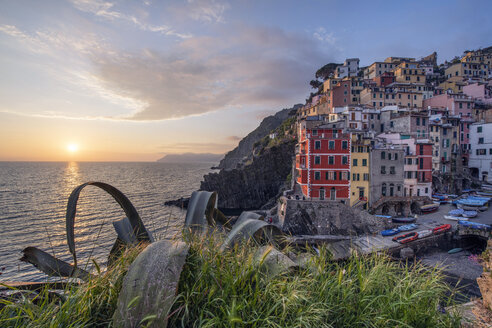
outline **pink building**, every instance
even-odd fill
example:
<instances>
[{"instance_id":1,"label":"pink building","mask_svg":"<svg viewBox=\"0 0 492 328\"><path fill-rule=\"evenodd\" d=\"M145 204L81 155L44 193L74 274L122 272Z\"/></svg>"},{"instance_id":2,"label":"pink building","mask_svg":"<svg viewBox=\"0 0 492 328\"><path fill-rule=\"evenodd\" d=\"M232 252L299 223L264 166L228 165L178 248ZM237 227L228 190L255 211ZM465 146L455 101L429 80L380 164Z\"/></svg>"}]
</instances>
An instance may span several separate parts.
<instances>
[{"instance_id":1,"label":"pink building","mask_svg":"<svg viewBox=\"0 0 492 328\"><path fill-rule=\"evenodd\" d=\"M486 84L477 82L477 83L470 84L463 87L463 93L482 103L487 104L492 104L492 92L490 87Z\"/></svg>"},{"instance_id":2,"label":"pink building","mask_svg":"<svg viewBox=\"0 0 492 328\"><path fill-rule=\"evenodd\" d=\"M460 115L463 117L471 117L471 112L473 108L473 98L465 94L449 93L443 93L445 94L437 95L428 99L423 100L423 108L434 107L447 108L450 115Z\"/></svg>"}]
</instances>

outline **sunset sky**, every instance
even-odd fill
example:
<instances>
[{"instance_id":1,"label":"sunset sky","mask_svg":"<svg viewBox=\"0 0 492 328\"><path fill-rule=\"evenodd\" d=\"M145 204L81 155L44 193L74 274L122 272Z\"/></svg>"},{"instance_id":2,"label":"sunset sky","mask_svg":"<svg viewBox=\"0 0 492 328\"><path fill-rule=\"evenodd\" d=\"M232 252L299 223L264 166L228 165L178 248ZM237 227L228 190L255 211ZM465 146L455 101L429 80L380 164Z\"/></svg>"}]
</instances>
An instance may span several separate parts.
<instances>
[{"instance_id":1,"label":"sunset sky","mask_svg":"<svg viewBox=\"0 0 492 328\"><path fill-rule=\"evenodd\" d=\"M182 1L110 1L90 0L48 1L0 0L0 160L57 161L75 160L96 161L153 161L168 153L201 152L223 153L230 150L266 116L297 103L303 103L310 91L309 82L318 68L329 62L341 62L348 57L359 57L363 66L390 56L422 57L437 50L439 62L461 55L463 50L492 46L492 2L488 1L245 1L196 0Z\"/></svg>"}]
</instances>

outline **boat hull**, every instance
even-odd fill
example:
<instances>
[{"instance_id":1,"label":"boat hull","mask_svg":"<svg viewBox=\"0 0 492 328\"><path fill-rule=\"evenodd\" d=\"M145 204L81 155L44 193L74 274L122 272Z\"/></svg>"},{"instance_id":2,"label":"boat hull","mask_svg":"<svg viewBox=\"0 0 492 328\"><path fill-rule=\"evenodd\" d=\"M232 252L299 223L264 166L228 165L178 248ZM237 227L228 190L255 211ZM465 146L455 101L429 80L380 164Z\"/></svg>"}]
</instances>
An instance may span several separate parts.
<instances>
[{"instance_id":1,"label":"boat hull","mask_svg":"<svg viewBox=\"0 0 492 328\"><path fill-rule=\"evenodd\" d=\"M391 220L395 223L410 223L415 222L416 219L415 218L411 218L410 216L410 218L406 217L407 218L394 218Z\"/></svg>"}]
</instances>

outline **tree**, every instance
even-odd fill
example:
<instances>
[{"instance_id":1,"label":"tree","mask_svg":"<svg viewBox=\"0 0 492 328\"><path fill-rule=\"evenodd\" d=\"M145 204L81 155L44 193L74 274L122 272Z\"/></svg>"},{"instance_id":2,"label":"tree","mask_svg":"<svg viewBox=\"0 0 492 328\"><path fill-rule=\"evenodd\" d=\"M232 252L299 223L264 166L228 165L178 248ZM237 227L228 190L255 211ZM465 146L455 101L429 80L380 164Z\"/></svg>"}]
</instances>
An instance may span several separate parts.
<instances>
[{"instance_id":1,"label":"tree","mask_svg":"<svg viewBox=\"0 0 492 328\"><path fill-rule=\"evenodd\" d=\"M317 90L323 83L317 80L311 80L310 83L310 85L312 88Z\"/></svg>"}]
</instances>

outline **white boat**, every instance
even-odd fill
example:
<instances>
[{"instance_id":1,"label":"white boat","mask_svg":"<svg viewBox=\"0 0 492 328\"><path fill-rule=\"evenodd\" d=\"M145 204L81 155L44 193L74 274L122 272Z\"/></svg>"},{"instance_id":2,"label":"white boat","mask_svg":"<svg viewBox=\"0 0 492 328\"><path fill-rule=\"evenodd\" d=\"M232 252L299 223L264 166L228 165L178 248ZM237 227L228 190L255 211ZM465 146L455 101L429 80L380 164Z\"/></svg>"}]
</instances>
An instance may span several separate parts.
<instances>
[{"instance_id":1,"label":"white boat","mask_svg":"<svg viewBox=\"0 0 492 328\"><path fill-rule=\"evenodd\" d=\"M458 221L460 220L464 221L468 221L468 218L464 218L452 216L446 215L443 217L448 220Z\"/></svg>"},{"instance_id":2,"label":"white boat","mask_svg":"<svg viewBox=\"0 0 492 328\"><path fill-rule=\"evenodd\" d=\"M427 229L427 230L418 231L417 233L418 235L418 239L421 239L429 236L433 234L433 231L431 229Z\"/></svg>"},{"instance_id":3,"label":"white boat","mask_svg":"<svg viewBox=\"0 0 492 328\"><path fill-rule=\"evenodd\" d=\"M478 215L477 211L473 210L474 211L464 211L462 214L463 217L468 218L473 218L477 216Z\"/></svg>"}]
</instances>

